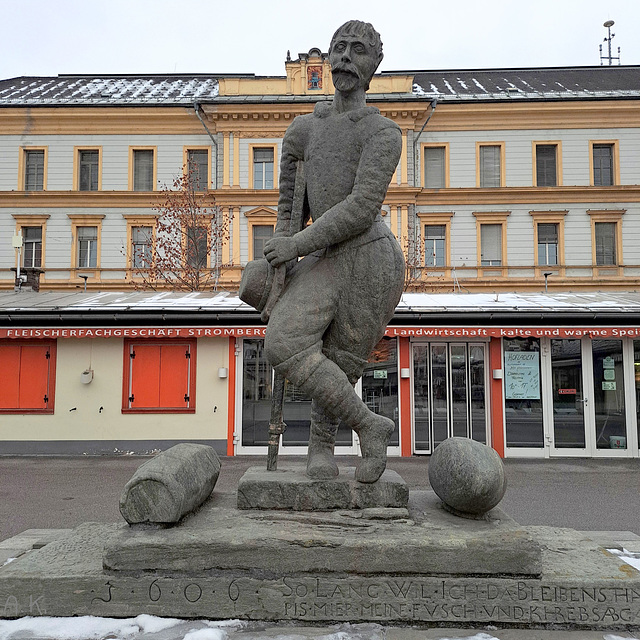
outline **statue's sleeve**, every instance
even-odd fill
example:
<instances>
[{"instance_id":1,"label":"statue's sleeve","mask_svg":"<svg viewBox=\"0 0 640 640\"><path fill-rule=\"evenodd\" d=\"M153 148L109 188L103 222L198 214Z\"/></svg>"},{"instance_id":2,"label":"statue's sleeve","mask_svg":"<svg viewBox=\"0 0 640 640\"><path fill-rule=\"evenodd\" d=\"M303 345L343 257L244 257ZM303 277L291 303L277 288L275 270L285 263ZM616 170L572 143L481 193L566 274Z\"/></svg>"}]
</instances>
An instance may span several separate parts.
<instances>
[{"instance_id":1,"label":"statue's sleeve","mask_svg":"<svg viewBox=\"0 0 640 640\"><path fill-rule=\"evenodd\" d=\"M296 244L299 255L303 256L318 250L347 240L367 230L372 224L380 212L391 179L397 166L401 154L402 140L399 128L393 122L372 134L364 145L351 194L328 210L308 227L295 234Z\"/></svg>"},{"instance_id":2,"label":"statue's sleeve","mask_svg":"<svg viewBox=\"0 0 640 640\"><path fill-rule=\"evenodd\" d=\"M285 133L283 140L280 166L278 212L274 237L289 236L290 231L296 174L298 160L303 158L303 128L301 120L296 117Z\"/></svg>"}]
</instances>

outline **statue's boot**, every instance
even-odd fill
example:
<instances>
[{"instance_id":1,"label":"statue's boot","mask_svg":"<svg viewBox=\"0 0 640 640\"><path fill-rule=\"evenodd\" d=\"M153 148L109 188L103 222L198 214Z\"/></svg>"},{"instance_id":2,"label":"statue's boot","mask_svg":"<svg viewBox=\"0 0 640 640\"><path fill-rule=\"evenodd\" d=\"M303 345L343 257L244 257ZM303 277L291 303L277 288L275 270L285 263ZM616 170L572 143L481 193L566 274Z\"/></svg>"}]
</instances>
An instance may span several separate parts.
<instances>
[{"instance_id":1,"label":"statue's boot","mask_svg":"<svg viewBox=\"0 0 640 640\"><path fill-rule=\"evenodd\" d=\"M312 397L326 414L337 421L342 420L357 433L360 439L362 458L356 468L355 477L359 482L372 483L378 480L386 466L386 452L388 443L395 427L393 421L370 411L357 394L342 369L319 351L295 356L275 367L306 394Z\"/></svg>"},{"instance_id":2,"label":"statue's boot","mask_svg":"<svg viewBox=\"0 0 640 640\"><path fill-rule=\"evenodd\" d=\"M337 464L334 458L334 452L335 440L340 421L332 418L319 407L317 402L313 400L311 406L311 422L307 462L307 476L316 479L329 479L337 476L339 472Z\"/></svg>"}]
</instances>

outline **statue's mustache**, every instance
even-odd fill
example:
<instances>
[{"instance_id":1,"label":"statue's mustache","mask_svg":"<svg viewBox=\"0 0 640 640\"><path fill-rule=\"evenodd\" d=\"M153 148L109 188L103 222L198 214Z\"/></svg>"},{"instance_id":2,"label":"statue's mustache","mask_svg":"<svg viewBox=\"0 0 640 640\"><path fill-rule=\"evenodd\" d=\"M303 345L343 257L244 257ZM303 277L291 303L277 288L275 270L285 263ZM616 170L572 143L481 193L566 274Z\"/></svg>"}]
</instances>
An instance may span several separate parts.
<instances>
[{"instance_id":1,"label":"statue's mustache","mask_svg":"<svg viewBox=\"0 0 640 640\"><path fill-rule=\"evenodd\" d=\"M332 67L332 73L347 73L359 77L357 69L352 65L344 63L338 63Z\"/></svg>"}]
</instances>

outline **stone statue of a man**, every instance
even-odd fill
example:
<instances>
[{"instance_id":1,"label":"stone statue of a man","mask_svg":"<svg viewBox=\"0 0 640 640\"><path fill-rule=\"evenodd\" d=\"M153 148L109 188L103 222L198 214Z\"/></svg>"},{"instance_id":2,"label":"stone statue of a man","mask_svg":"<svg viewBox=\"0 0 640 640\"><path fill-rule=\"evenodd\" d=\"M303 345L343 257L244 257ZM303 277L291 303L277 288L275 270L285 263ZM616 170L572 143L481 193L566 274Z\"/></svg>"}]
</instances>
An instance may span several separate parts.
<instances>
[{"instance_id":1,"label":"stone statue of a man","mask_svg":"<svg viewBox=\"0 0 640 640\"><path fill-rule=\"evenodd\" d=\"M385 469L387 444L394 428L393 421L370 411L352 387L362 374L373 347L380 340L400 298L404 280L404 257L397 241L381 217L381 207L401 153L401 132L396 124L381 116L378 109L366 106L365 92L383 56L381 38L369 23L350 21L340 27L332 38L329 55L336 92L333 102L319 102L312 114L296 117L284 136L281 161L278 220L274 236L265 246L265 256L273 268L303 256L289 272L283 293L272 311L266 332L265 352L274 369L312 398L307 474L313 478L330 478L339 474L333 454L336 433L341 419L359 435L362 458L355 471L358 482L376 482ZM314 222L290 236L289 232L297 164L303 159L306 184L305 210Z\"/></svg>"}]
</instances>

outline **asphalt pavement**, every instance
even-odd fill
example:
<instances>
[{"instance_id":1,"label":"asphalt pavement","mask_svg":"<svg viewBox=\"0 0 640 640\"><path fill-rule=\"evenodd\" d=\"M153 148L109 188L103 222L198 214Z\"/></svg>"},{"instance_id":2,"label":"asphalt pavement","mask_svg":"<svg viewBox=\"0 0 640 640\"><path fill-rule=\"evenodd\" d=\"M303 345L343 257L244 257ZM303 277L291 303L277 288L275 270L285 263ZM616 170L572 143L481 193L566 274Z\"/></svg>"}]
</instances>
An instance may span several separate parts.
<instances>
[{"instance_id":1,"label":"asphalt pavement","mask_svg":"<svg viewBox=\"0 0 640 640\"><path fill-rule=\"evenodd\" d=\"M586 459L510 460L504 460L508 485L501 507L520 524L558 526L591 531L632 531L640 536L640 459ZM121 522L118 504L122 489L133 473L147 458L138 456L20 457L0 457L0 541L28 529L72 528L84 522ZM238 481L248 467L266 464L263 456L222 457L222 469L215 491L235 492ZM428 457L390 458L387 466L399 473L412 489L428 488ZM340 466L354 466L356 458L340 457ZM287 461L302 461L299 457L280 457L280 465L286 465Z\"/></svg>"}]
</instances>

